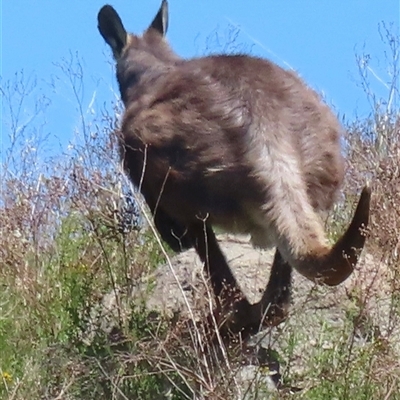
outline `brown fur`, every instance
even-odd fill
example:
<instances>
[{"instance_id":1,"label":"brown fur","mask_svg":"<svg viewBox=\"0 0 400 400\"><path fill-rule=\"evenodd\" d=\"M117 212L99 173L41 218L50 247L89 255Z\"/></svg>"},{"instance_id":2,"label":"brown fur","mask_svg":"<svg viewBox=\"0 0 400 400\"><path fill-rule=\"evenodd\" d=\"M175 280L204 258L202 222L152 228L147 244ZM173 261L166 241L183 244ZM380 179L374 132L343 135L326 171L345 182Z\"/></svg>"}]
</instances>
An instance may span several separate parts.
<instances>
[{"instance_id":1,"label":"brown fur","mask_svg":"<svg viewBox=\"0 0 400 400\"><path fill-rule=\"evenodd\" d=\"M343 179L344 163L340 148L341 128L336 118L315 92L306 86L298 76L266 60L244 55L222 55L183 60L170 49L164 38L167 18L167 4L164 0L159 12L149 28L141 37L127 34L116 12L108 5L99 12L99 30L113 50L117 63L117 76L126 109L122 124L121 156L126 170L134 184L140 189L154 216L156 225L162 237L176 250L194 245L210 273L215 293L220 296L224 283L239 290L212 232L211 226L219 226L228 231L250 234L253 244L264 248L277 246L277 254L271 277L278 286L267 288L260 305L250 306L245 299L236 307L237 317L250 320L238 323L239 329L259 322L267 302L271 304L271 295L279 304L287 301L292 266L309 279L320 280L328 284L338 284L350 275L365 239L358 229L367 225L370 193L365 189L349 230L333 248L329 248L318 212L332 207Z\"/></svg>"}]
</instances>

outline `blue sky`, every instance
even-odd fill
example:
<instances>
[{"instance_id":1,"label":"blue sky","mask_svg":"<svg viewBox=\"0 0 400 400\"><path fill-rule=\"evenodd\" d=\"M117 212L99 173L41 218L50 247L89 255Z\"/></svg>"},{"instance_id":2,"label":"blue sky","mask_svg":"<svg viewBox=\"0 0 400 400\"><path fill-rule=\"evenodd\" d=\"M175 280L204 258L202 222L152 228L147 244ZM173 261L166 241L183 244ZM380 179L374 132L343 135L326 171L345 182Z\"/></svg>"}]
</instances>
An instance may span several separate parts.
<instances>
[{"instance_id":1,"label":"blue sky","mask_svg":"<svg viewBox=\"0 0 400 400\"><path fill-rule=\"evenodd\" d=\"M250 49L253 54L271 59L281 65L296 69L310 85L324 94L328 103L334 106L335 111L351 119L356 113L365 117L371 110L364 93L357 85L358 77L355 53L364 51L371 55L374 72L384 81L388 80L383 52L384 48L378 32L378 24L382 21L395 24L398 30L400 17L399 0L252 0L169 0L169 30L167 36L173 48L183 57L203 55L208 38L217 32L223 44L230 24L236 26L240 32L236 42L244 48ZM97 13L105 0L84 1L80 0L8 0L1 3L2 38L1 43L1 69L2 85L19 71L24 70L25 79L36 80L36 86L23 105L20 123L28 122L37 98L44 95L50 99L49 107L34 122L40 125L40 135L50 135L46 140L58 142L62 147L72 139L78 120L74 96L65 76L56 65L70 59L71 55L80 59L83 67L83 81L82 104L85 111L90 105L92 112L100 114L102 106L114 99L115 78L110 67L111 55L97 29ZM109 0L120 14L126 28L133 32L140 33L146 28L158 10L161 0ZM5 101L3 107L2 129L3 149L7 146L7 131L10 118ZM385 97L386 91L384 85L372 76L371 85L378 94Z\"/></svg>"}]
</instances>

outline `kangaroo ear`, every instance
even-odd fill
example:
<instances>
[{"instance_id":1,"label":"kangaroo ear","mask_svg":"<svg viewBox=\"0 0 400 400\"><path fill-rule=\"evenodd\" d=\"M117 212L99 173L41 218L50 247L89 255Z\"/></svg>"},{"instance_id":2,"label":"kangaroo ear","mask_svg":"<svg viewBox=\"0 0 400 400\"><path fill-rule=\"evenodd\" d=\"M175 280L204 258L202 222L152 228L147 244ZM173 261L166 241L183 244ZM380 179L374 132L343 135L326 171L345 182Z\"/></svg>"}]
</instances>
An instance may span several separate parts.
<instances>
[{"instance_id":1,"label":"kangaroo ear","mask_svg":"<svg viewBox=\"0 0 400 400\"><path fill-rule=\"evenodd\" d=\"M152 28L156 30L164 37L166 33L168 28L168 4L167 0L163 0L160 8L157 14L148 29Z\"/></svg>"},{"instance_id":2,"label":"kangaroo ear","mask_svg":"<svg viewBox=\"0 0 400 400\"><path fill-rule=\"evenodd\" d=\"M100 33L106 42L111 48L113 52L115 58L120 58L122 51L126 44L127 40L127 33L118 14L113 7L109 5L104 5L101 9L98 14L98 28Z\"/></svg>"}]
</instances>

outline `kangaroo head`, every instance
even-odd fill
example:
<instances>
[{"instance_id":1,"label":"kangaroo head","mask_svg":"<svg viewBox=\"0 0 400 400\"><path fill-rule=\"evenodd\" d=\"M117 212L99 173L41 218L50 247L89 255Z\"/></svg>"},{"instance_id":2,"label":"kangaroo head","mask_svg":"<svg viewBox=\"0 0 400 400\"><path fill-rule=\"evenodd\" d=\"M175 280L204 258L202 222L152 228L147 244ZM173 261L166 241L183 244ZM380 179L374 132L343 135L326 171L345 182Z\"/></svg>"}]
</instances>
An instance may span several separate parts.
<instances>
[{"instance_id":1,"label":"kangaroo head","mask_svg":"<svg viewBox=\"0 0 400 400\"><path fill-rule=\"evenodd\" d=\"M98 28L100 33L113 52L114 58L116 62L117 78L119 85L122 99L126 105L129 95L129 91L141 78L147 74L161 74L171 65L177 62L179 58L170 48L165 39L168 26L168 4L166 0L163 0L160 8L153 20L147 29L140 35L131 34L127 32L118 14L112 6L108 5L103 6L98 14Z\"/></svg>"}]
</instances>

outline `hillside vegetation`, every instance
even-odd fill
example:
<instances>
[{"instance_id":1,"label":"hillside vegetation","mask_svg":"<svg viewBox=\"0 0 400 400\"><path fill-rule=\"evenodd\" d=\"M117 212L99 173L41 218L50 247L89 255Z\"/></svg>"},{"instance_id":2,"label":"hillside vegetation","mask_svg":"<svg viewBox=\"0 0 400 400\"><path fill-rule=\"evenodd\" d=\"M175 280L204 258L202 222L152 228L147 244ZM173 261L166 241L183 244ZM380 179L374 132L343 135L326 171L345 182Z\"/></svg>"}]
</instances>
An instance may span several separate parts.
<instances>
[{"instance_id":1,"label":"hillside vegetation","mask_svg":"<svg viewBox=\"0 0 400 400\"><path fill-rule=\"evenodd\" d=\"M361 187L369 180L373 193L371 224L367 246L358 269L346 284L336 289L312 286L296 276L292 310L287 321L265 333L260 357L240 355L238 343L226 348L219 342L209 343L204 321L212 303L203 279L192 272L195 257L192 252L176 258L162 243L155 232L143 203L122 173L118 158L114 131L117 125L114 115L120 113L118 105L98 116L80 112L79 139L62 154L46 158L45 139L39 141L34 121L24 125L20 111L36 90L21 90L30 84L22 74L16 74L14 81L2 82L1 92L9 116L11 145L2 155L0 213L0 398L11 399L265 399L271 389L270 398L311 399L400 399L400 123L398 82L399 54L398 38L386 31L386 45L391 56L387 99L376 98L368 89L368 66L363 58L359 59L361 82L371 102L371 116L353 121L344 121L346 132L344 147L348 162L342 199L325 222L333 240L347 225ZM246 287L252 291L250 277L265 273L267 255L258 256L245 242L222 238L223 247L231 259L245 257L235 263ZM174 287L170 308L159 307L161 289ZM269 377L275 371L280 365L278 389L272 390ZM36 112L40 112L42 99L36 97ZM252 270L240 271L242 265ZM75 74L73 64L69 74Z\"/></svg>"}]
</instances>

